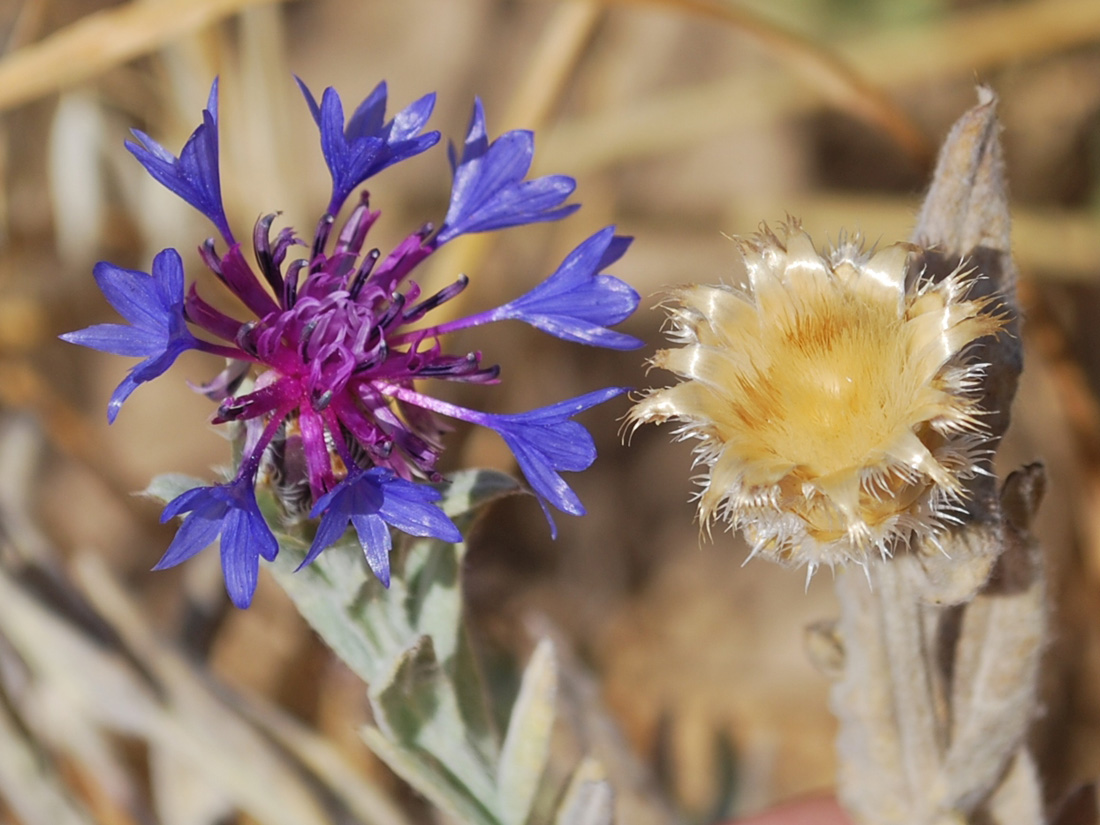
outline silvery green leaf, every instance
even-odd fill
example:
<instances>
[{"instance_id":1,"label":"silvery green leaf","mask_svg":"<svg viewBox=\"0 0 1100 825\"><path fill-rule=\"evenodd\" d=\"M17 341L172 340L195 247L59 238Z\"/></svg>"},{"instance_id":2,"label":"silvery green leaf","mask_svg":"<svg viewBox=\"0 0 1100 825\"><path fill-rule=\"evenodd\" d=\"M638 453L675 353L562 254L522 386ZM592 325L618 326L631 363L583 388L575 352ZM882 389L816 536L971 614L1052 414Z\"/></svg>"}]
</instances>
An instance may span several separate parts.
<instances>
[{"instance_id":1,"label":"silvery green leaf","mask_svg":"<svg viewBox=\"0 0 1100 825\"><path fill-rule=\"evenodd\" d=\"M391 671L370 686L369 695L377 724L388 739L406 748L417 748L437 759L472 797L485 802L495 798L495 790L491 768L465 733L463 720L452 685L436 659L431 638L422 636L398 657Z\"/></svg>"},{"instance_id":2,"label":"silvery green leaf","mask_svg":"<svg viewBox=\"0 0 1100 825\"><path fill-rule=\"evenodd\" d=\"M891 656L890 640L882 620L883 612L894 607L881 586L869 587L861 571L845 569L835 579L841 614L837 627L844 649L843 672L832 686L830 704L839 722L837 742L838 763L838 798L857 822L875 822L884 825L902 825L918 821L912 811L910 772L906 768L907 756L896 716L895 683L899 692L920 691L928 686L929 679L918 679L915 684L893 678L893 659L902 659L901 665L915 666L916 662L903 656ZM927 719L928 728L936 723Z\"/></svg>"},{"instance_id":3,"label":"silvery green leaf","mask_svg":"<svg viewBox=\"0 0 1100 825\"><path fill-rule=\"evenodd\" d=\"M454 520L470 514L479 508L495 500L518 493L522 489L517 481L509 475L497 471L484 469L472 469L457 472L450 477L448 483L442 487L443 497L438 504L445 513Z\"/></svg>"},{"instance_id":4,"label":"silvery green leaf","mask_svg":"<svg viewBox=\"0 0 1100 825\"><path fill-rule=\"evenodd\" d=\"M433 539L424 539L413 542L405 555L401 583L405 589L403 606L407 613L403 618L410 626L431 637L438 659L444 663L449 662L454 655L461 626L462 605L459 578L460 556L464 554L465 544L453 545Z\"/></svg>"},{"instance_id":5,"label":"silvery green leaf","mask_svg":"<svg viewBox=\"0 0 1100 825\"><path fill-rule=\"evenodd\" d=\"M497 764L499 760L499 737L490 706L489 698L479 664L474 655L468 632L464 627L458 638L455 654L445 667L453 684L457 701L465 723L467 737L478 748L487 764Z\"/></svg>"},{"instance_id":6,"label":"silvery green leaf","mask_svg":"<svg viewBox=\"0 0 1100 825\"><path fill-rule=\"evenodd\" d=\"M291 575L304 555L305 542L299 537L280 536L282 565L277 564L275 572L292 597L309 603L310 610L302 612L327 641L326 629L338 613L346 614L363 627L382 621L392 632L388 634L375 627L375 643L383 648L402 648L414 642L423 621L430 627L429 634L447 627L449 636L455 636L460 610L458 598L458 568L464 546L429 540L405 542L398 533L392 561L394 574L385 609L371 611L369 605L386 592L368 572L362 558L362 551L353 531L349 530L342 540L326 550L310 565ZM438 503L454 520L470 515L485 503L518 490L518 484L508 476L493 471L470 470L457 473L443 489L444 498ZM455 644L436 637L437 651L447 648L439 657L446 661ZM330 600L335 597L341 607L316 605L316 599ZM349 662L361 675L374 669Z\"/></svg>"},{"instance_id":7,"label":"silvery green leaf","mask_svg":"<svg viewBox=\"0 0 1100 825\"><path fill-rule=\"evenodd\" d=\"M166 473L155 477L141 494L145 496L159 500L166 503L187 491L199 487L209 486L210 482L181 473Z\"/></svg>"},{"instance_id":8,"label":"silvery green leaf","mask_svg":"<svg viewBox=\"0 0 1100 825\"><path fill-rule=\"evenodd\" d=\"M475 800L455 783L438 765L435 761L414 749L401 746L390 740L378 728L366 727L361 733L368 746L394 772L431 802L434 806L464 825L499 825L498 821Z\"/></svg>"},{"instance_id":9,"label":"silvery green leaf","mask_svg":"<svg viewBox=\"0 0 1100 825\"><path fill-rule=\"evenodd\" d=\"M596 760L586 759L575 770L554 820L554 825L612 825L614 818L614 798L612 788L606 780L603 769Z\"/></svg>"},{"instance_id":10,"label":"silvery green leaf","mask_svg":"<svg viewBox=\"0 0 1100 825\"><path fill-rule=\"evenodd\" d=\"M1037 511L1046 482L1042 466L1033 464L1008 476L1002 491L1002 511L1005 517L1000 542L1003 548L995 578L967 607L959 624L951 696L953 720L950 746L943 762L941 787L946 788L945 801L952 809L968 813L1002 783L1011 759L1022 759L1021 746L1038 712L1036 700L1041 656L1045 637L1046 595L1039 544L1029 535L1029 526Z\"/></svg>"},{"instance_id":11,"label":"silvery green leaf","mask_svg":"<svg viewBox=\"0 0 1100 825\"><path fill-rule=\"evenodd\" d=\"M392 559L393 575L388 592L369 574L355 533L349 530L341 541L326 550L311 565L296 571L307 546L300 537L280 536L281 552L271 570L308 622L347 665L369 684L384 678L423 635L431 636L436 658L457 685L457 694L471 739L478 744L483 759L495 759L495 747L479 677L467 645L460 641L462 630L459 570L464 544L452 545L432 539L412 540L397 534ZM440 506L454 519L466 522L484 504L519 490L518 483L504 474L483 470L457 472L443 490Z\"/></svg>"},{"instance_id":12,"label":"silvery green leaf","mask_svg":"<svg viewBox=\"0 0 1100 825\"><path fill-rule=\"evenodd\" d=\"M527 819L549 755L550 741L554 723L557 686L557 668L551 641L545 638L539 642L524 672L518 695L513 708L501 754L497 777L497 795L501 817L505 825L522 825Z\"/></svg>"},{"instance_id":13,"label":"silvery green leaf","mask_svg":"<svg viewBox=\"0 0 1100 825\"><path fill-rule=\"evenodd\" d=\"M378 728L363 733L369 745L403 777L442 808L470 822L497 822L495 815L483 806L496 803L495 767L497 751L478 669L463 633L460 568L465 546L395 534L390 590L385 590L369 572L353 530L308 566L296 571L308 544L302 536L281 536L281 552L271 569L301 613L344 662L370 685L369 693ZM457 473L441 490L440 507L463 528L467 526L480 506L520 489L516 481L498 472L473 470Z\"/></svg>"},{"instance_id":14,"label":"silvery green leaf","mask_svg":"<svg viewBox=\"0 0 1100 825\"><path fill-rule=\"evenodd\" d=\"M982 384L984 424L994 436L1001 436L1008 426L1012 401L1022 367L1023 350L1016 294L1017 274L1011 251L1009 199L996 96L989 87L978 87L978 103L957 120L943 143L931 184L912 234L912 240L926 249L916 263L925 277L941 278L961 263L981 273L981 279L973 279L970 297L999 293L1008 322L1003 333L994 339L978 343L971 355L978 361L988 364Z\"/></svg>"},{"instance_id":15,"label":"silvery green leaf","mask_svg":"<svg viewBox=\"0 0 1100 825\"><path fill-rule=\"evenodd\" d=\"M476 744L486 763L495 764L498 753L498 744L479 667L468 641L462 618L462 600L459 577L459 561L464 553L465 545L450 545L431 538L414 541L403 556L404 566L392 585L393 608L406 611L397 618L415 631L431 637L437 659L452 683L468 737Z\"/></svg>"},{"instance_id":16,"label":"silvery green leaf","mask_svg":"<svg viewBox=\"0 0 1100 825\"><path fill-rule=\"evenodd\" d=\"M281 552L269 569L295 604L299 612L344 663L368 683L376 676L385 645L376 628L357 611L358 595L369 589L364 565L359 561L358 550L342 546L343 542L330 548L312 564L300 570L295 570L305 555L302 551L288 546L280 535Z\"/></svg>"}]
</instances>

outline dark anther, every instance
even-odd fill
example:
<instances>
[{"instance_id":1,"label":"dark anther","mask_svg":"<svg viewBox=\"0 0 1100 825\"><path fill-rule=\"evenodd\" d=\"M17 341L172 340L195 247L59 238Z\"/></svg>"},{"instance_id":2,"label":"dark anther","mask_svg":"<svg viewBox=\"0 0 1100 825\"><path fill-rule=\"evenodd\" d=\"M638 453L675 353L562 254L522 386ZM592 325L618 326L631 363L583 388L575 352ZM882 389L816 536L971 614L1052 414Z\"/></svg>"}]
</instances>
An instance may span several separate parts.
<instances>
[{"instance_id":1,"label":"dark anther","mask_svg":"<svg viewBox=\"0 0 1100 825\"><path fill-rule=\"evenodd\" d=\"M241 350L253 356L258 356L253 335L254 331L258 323L253 321L242 324L235 337L235 342Z\"/></svg>"},{"instance_id":2,"label":"dark anther","mask_svg":"<svg viewBox=\"0 0 1100 825\"><path fill-rule=\"evenodd\" d=\"M217 412L217 419L221 421L229 421L237 419L241 414L245 412L250 405L249 401L240 401L235 398L231 397L224 400L219 406Z\"/></svg>"},{"instance_id":3,"label":"dark anther","mask_svg":"<svg viewBox=\"0 0 1100 825\"><path fill-rule=\"evenodd\" d=\"M430 311L461 293L469 283L469 279L464 273L453 283L406 311L403 317L405 322L417 321Z\"/></svg>"},{"instance_id":4,"label":"dark anther","mask_svg":"<svg viewBox=\"0 0 1100 825\"><path fill-rule=\"evenodd\" d=\"M388 346L384 339L380 339L374 349L368 353L364 353L363 358L356 365L353 371L355 374L367 371L384 362L388 356L389 352Z\"/></svg>"},{"instance_id":5,"label":"dark anther","mask_svg":"<svg viewBox=\"0 0 1100 825\"><path fill-rule=\"evenodd\" d=\"M313 244L311 251L311 261L315 260L323 251L334 223L335 219L333 215L326 213L320 220L317 227Z\"/></svg>"},{"instance_id":6,"label":"dark anther","mask_svg":"<svg viewBox=\"0 0 1100 825\"><path fill-rule=\"evenodd\" d=\"M315 317L308 322L304 328L299 346L299 352L303 359L308 360L307 349L311 339L320 321L320 317Z\"/></svg>"},{"instance_id":7,"label":"dark anther","mask_svg":"<svg viewBox=\"0 0 1100 825\"><path fill-rule=\"evenodd\" d=\"M301 270L306 263L301 260L295 260L289 265L284 287L284 307L287 309L293 308L296 303L299 277Z\"/></svg>"},{"instance_id":8,"label":"dark anther","mask_svg":"<svg viewBox=\"0 0 1100 825\"><path fill-rule=\"evenodd\" d=\"M380 250L375 248L365 255L358 269L352 279L349 288L349 294L352 300L357 300L359 294L380 257Z\"/></svg>"},{"instance_id":9,"label":"dark anther","mask_svg":"<svg viewBox=\"0 0 1100 825\"><path fill-rule=\"evenodd\" d=\"M253 242L257 262L263 276L278 296L283 295L284 289L283 279L273 255L270 236L271 227L278 213L273 213L265 216L256 222L253 233Z\"/></svg>"},{"instance_id":10,"label":"dark anther","mask_svg":"<svg viewBox=\"0 0 1100 825\"><path fill-rule=\"evenodd\" d=\"M406 300L404 295L400 293L392 293L390 303L383 315L376 321L376 326L384 329L400 314L404 306Z\"/></svg>"},{"instance_id":11,"label":"dark anther","mask_svg":"<svg viewBox=\"0 0 1100 825\"><path fill-rule=\"evenodd\" d=\"M326 409L331 403L334 397L334 392L331 390L326 390L317 398L313 400L312 405L315 411L320 412Z\"/></svg>"},{"instance_id":12,"label":"dark anther","mask_svg":"<svg viewBox=\"0 0 1100 825\"><path fill-rule=\"evenodd\" d=\"M204 263L219 279L224 281L221 265L221 259L216 252L213 238L208 238L199 248L199 253Z\"/></svg>"},{"instance_id":13,"label":"dark anther","mask_svg":"<svg viewBox=\"0 0 1100 825\"><path fill-rule=\"evenodd\" d=\"M472 352L463 357L446 357L434 363L426 364L423 368L416 371L417 376L476 383L488 383L495 382L499 376L500 368L496 365L484 368L480 366L481 353Z\"/></svg>"}]
</instances>

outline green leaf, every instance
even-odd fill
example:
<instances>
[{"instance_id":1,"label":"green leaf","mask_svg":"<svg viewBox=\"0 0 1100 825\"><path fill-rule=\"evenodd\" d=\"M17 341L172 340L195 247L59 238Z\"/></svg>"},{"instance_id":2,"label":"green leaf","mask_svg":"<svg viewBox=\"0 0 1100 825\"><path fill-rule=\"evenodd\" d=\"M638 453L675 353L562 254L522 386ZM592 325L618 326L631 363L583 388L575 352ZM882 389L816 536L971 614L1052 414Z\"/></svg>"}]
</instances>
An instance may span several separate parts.
<instances>
[{"instance_id":1,"label":"green leaf","mask_svg":"<svg viewBox=\"0 0 1100 825\"><path fill-rule=\"evenodd\" d=\"M557 668L551 641L544 638L539 642L525 670L516 702L513 709L501 755L497 778L497 796L504 825L522 825L527 819L549 755L551 734L553 729L557 688Z\"/></svg>"},{"instance_id":2,"label":"green leaf","mask_svg":"<svg viewBox=\"0 0 1100 825\"><path fill-rule=\"evenodd\" d=\"M365 681L370 682L377 676L385 654L385 642L371 623L356 615L355 603L367 587L364 565L355 563L358 556L341 550L339 546L330 547L317 561L300 570L295 570L305 555L301 550L287 546L280 537L281 550L276 560L269 568L276 579L295 604L299 612L344 663Z\"/></svg>"},{"instance_id":3,"label":"green leaf","mask_svg":"<svg viewBox=\"0 0 1100 825\"><path fill-rule=\"evenodd\" d=\"M461 626L462 607L459 577L459 558L464 552L465 544L453 545L433 539L424 539L412 543L405 558L402 582L406 589L404 604L407 614L405 618L409 625L432 637L437 656L441 662L449 662L454 655Z\"/></svg>"},{"instance_id":4,"label":"green leaf","mask_svg":"<svg viewBox=\"0 0 1100 825\"><path fill-rule=\"evenodd\" d=\"M159 500L166 503L174 499L183 493L198 487L210 486L208 481L180 473L167 473L156 476L150 483L141 495Z\"/></svg>"},{"instance_id":5,"label":"green leaf","mask_svg":"<svg viewBox=\"0 0 1100 825\"><path fill-rule=\"evenodd\" d=\"M369 695L379 729L392 741L405 747L415 746L436 758L474 798L486 802L496 797L491 769L465 734L464 723L452 685L436 659L431 639L423 636L397 659L391 672L371 687Z\"/></svg>"},{"instance_id":6,"label":"green leaf","mask_svg":"<svg viewBox=\"0 0 1100 825\"><path fill-rule=\"evenodd\" d=\"M499 794L495 768L498 754L480 674L464 631L460 572L465 546L395 534L395 549L391 555L392 576L388 592L370 573L353 530L306 567L296 571L308 548L308 527L297 534L280 536L280 555L270 569L307 620L339 657L370 686L368 692L378 727L363 732L368 743L380 757L435 804L465 822L501 825L493 810ZM517 481L498 472L473 470L457 473L441 490L440 507L462 528L467 528L483 505L519 490Z\"/></svg>"},{"instance_id":7,"label":"green leaf","mask_svg":"<svg viewBox=\"0 0 1100 825\"><path fill-rule=\"evenodd\" d=\"M444 772L440 770L433 760L414 750L394 743L377 728L365 727L361 733L368 746L381 759L399 776L431 802L436 807L462 825L500 825L497 820L465 792Z\"/></svg>"},{"instance_id":8,"label":"green leaf","mask_svg":"<svg viewBox=\"0 0 1100 825\"><path fill-rule=\"evenodd\" d=\"M437 503L448 516L455 520L465 517L487 504L499 499L522 491L520 483L510 476L494 470L480 469L458 471L451 476L448 483L441 487L443 498Z\"/></svg>"},{"instance_id":9,"label":"green leaf","mask_svg":"<svg viewBox=\"0 0 1100 825\"><path fill-rule=\"evenodd\" d=\"M467 734L471 741L479 750L488 764L497 764L499 760L499 736L497 727L494 722L490 704L490 698L479 663L474 654L467 629L459 633L457 649L449 664L445 665L453 684L459 708L465 721Z\"/></svg>"}]
</instances>

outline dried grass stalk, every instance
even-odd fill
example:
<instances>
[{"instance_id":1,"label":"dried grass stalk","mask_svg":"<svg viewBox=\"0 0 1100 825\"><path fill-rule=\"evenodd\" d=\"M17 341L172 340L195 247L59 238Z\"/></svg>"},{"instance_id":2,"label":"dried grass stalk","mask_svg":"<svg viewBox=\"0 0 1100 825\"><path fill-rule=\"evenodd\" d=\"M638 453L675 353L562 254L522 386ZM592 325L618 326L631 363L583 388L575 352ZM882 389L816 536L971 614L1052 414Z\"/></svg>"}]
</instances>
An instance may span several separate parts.
<instances>
[{"instance_id":1,"label":"dried grass stalk","mask_svg":"<svg viewBox=\"0 0 1100 825\"><path fill-rule=\"evenodd\" d=\"M0 62L0 112L94 77L112 67L149 52L249 7L270 3L277 0L165 0L161 2L135 2L89 15L40 41L17 49Z\"/></svg>"}]
</instances>

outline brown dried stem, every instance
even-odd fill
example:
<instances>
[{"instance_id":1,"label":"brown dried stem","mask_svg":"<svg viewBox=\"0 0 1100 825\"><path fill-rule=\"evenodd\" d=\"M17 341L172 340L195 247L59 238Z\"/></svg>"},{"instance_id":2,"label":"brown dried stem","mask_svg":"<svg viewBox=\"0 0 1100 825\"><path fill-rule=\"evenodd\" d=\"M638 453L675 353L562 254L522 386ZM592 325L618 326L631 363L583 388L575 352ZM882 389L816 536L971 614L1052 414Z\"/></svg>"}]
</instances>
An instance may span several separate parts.
<instances>
[{"instance_id":1,"label":"brown dried stem","mask_svg":"<svg viewBox=\"0 0 1100 825\"><path fill-rule=\"evenodd\" d=\"M612 0L620 3L661 5L728 24L749 36L791 68L810 88L817 88L828 101L879 128L892 137L907 154L922 164L930 157L931 151L926 139L904 111L893 102L881 89L855 70L839 55L818 43L772 23L738 6L713 0Z\"/></svg>"}]
</instances>

